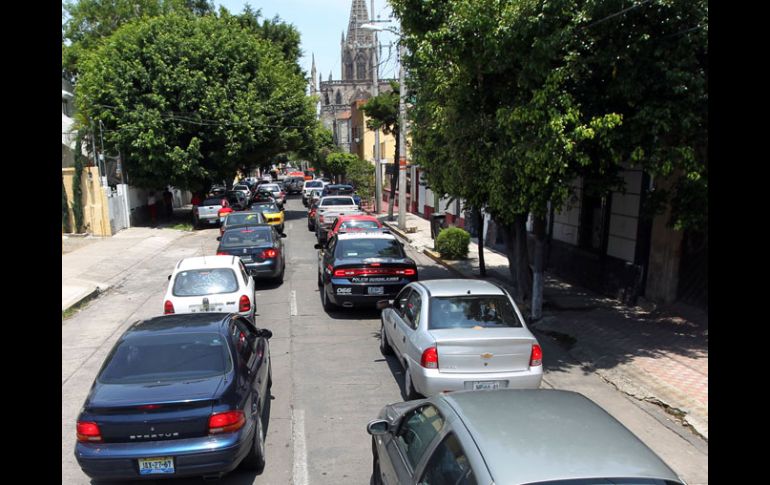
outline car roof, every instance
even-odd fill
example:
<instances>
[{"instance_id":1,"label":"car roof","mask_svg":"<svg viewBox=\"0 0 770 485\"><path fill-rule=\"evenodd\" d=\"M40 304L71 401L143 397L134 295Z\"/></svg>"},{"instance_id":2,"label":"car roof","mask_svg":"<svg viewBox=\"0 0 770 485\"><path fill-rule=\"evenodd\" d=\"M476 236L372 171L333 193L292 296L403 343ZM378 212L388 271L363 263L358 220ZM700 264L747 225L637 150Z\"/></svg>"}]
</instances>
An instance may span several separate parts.
<instances>
[{"instance_id":1,"label":"car roof","mask_svg":"<svg viewBox=\"0 0 770 485\"><path fill-rule=\"evenodd\" d=\"M178 262L175 269L178 271L182 271L195 269L216 268L232 268L237 265L238 256L222 255L217 255L215 256L205 256L184 258Z\"/></svg>"},{"instance_id":2,"label":"car roof","mask_svg":"<svg viewBox=\"0 0 770 485\"><path fill-rule=\"evenodd\" d=\"M675 473L651 450L632 433L603 409L581 394L568 391L544 389L505 389L496 391L465 391L443 394L439 396L454 409L478 446L496 484L530 483L551 480L605 477L652 478L679 480Z\"/></svg>"},{"instance_id":3,"label":"car roof","mask_svg":"<svg viewBox=\"0 0 770 485\"><path fill-rule=\"evenodd\" d=\"M167 315L159 316L135 322L125 333L122 337L124 339L146 335L151 332L155 335L161 333L197 333L209 331L213 331L218 332L228 319L229 313L204 312L206 313L188 313Z\"/></svg>"},{"instance_id":4,"label":"car roof","mask_svg":"<svg viewBox=\"0 0 770 485\"><path fill-rule=\"evenodd\" d=\"M355 232L344 232L337 235L338 239L342 241L350 239L396 239L395 236L390 233L379 231L359 231Z\"/></svg>"},{"instance_id":5,"label":"car roof","mask_svg":"<svg viewBox=\"0 0 770 485\"><path fill-rule=\"evenodd\" d=\"M366 220L379 222L379 220L374 216L369 215L365 214L351 214L349 215L342 215L337 217L337 221L360 220Z\"/></svg>"},{"instance_id":6,"label":"car roof","mask_svg":"<svg viewBox=\"0 0 770 485\"><path fill-rule=\"evenodd\" d=\"M487 294L501 295L505 294L502 289L494 284L487 281L467 278L469 279L448 279L420 280L419 284L429 291L431 296L445 297L448 296L461 296L477 294Z\"/></svg>"}]
</instances>

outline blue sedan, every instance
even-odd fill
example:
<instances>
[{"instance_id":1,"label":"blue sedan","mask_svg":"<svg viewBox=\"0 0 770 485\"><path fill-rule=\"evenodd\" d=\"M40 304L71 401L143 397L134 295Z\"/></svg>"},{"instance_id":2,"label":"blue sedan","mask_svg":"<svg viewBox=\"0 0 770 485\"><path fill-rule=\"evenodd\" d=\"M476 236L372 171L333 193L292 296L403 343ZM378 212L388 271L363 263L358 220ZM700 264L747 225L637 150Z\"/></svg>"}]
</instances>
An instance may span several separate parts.
<instances>
[{"instance_id":1,"label":"blue sedan","mask_svg":"<svg viewBox=\"0 0 770 485\"><path fill-rule=\"evenodd\" d=\"M268 340L273 334L270 330L256 328L248 318L233 314L202 313L162 316L134 323L116 343L99 372L78 418L75 456L82 470L93 479L132 479L193 476L218 478L240 465L261 472L265 465L265 436L269 413L271 378L271 365Z\"/></svg>"}]
</instances>

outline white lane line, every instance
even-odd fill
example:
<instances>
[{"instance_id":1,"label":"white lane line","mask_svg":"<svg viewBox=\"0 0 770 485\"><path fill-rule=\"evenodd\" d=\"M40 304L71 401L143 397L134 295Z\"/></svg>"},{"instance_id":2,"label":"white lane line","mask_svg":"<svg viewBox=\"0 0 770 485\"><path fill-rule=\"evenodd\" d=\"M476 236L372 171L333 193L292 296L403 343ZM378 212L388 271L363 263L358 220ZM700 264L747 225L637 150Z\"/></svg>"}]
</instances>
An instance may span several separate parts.
<instances>
[{"instance_id":1,"label":"white lane line","mask_svg":"<svg viewBox=\"0 0 770 485\"><path fill-rule=\"evenodd\" d=\"M304 410L300 410L292 409L292 422L294 449L293 479L292 482L293 485L308 485L308 475L305 436L304 415Z\"/></svg>"},{"instance_id":2,"label":"white lane line","mask_svg":"<svg viewBox=\"0 0 770 485\"><path fill-rule=\"evenodd\" d=\"M292 289L291 293L290 308L290 316L294 316L298 315L296 299L296 291Z\"/></svg>"}]
</instances>

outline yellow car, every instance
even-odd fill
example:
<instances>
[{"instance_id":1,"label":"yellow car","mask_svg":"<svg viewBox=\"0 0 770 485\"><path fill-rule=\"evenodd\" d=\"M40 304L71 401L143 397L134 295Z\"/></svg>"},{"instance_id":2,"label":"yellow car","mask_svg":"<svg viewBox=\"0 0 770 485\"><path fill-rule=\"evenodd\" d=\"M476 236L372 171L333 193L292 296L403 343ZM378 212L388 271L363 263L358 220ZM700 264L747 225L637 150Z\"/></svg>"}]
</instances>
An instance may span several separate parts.
<instances>
[{"instance_id":1,"label":"yellow car","mask_svg":"<svg viewBox=\"0 0 770 485\"><path fill-rule=\"evenodd\" d=\"M265 220L265 222L271 225L277 226L278 231L282 234L284 233L284 214L283 210L278 208L276 204L272 202L256 202L252 204L251 210L261 212Z\"/></svg>"}]
</instances>

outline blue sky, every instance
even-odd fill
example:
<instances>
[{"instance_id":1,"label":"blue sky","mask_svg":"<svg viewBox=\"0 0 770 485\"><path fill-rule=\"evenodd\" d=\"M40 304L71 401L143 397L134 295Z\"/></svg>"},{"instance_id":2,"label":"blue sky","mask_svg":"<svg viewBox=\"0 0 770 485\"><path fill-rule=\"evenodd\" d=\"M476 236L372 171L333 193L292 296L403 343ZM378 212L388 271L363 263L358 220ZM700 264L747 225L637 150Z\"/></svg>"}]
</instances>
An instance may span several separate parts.
<instances>
[{"instance_id":1,"label":"blue sky","mask_svg":"<svg viewBox=\"0 0 770 485\"><path fill-rule=\"evenodd\" d=\"M250 1L240 0L216 0L216 6L222 5L233 13L240 13L248 2L254 10L261 9L263 18L273 18L276 14L285 22L293 24L301 34L303 56L300 62L303 69L310 75L311 65L311 54L315 55L316 68L326 81L331 70L333 80L340 80L340 43L341 33L347 29L352 0L254 0ZM395 41L394 35L382 32L379 36L380 43L386 45L382 48L380 57L381 63L380 74L381 78L397 78L396 48L395 43L390 50L388 44ZM391 16L391 9L386 0L374 0L375 15L384 20ZM371 0L366 0L367 10L370 10Z\"/></svg>"}]
</instances>

